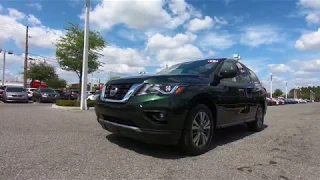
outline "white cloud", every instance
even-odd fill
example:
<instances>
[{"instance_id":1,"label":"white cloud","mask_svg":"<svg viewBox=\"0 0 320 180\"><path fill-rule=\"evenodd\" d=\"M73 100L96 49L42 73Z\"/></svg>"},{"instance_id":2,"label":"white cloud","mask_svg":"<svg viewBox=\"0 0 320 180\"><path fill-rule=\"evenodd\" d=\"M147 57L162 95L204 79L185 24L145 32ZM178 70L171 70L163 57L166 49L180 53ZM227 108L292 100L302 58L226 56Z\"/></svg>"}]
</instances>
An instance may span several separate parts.
<instances>
[{"instance_id":1,"label":"white cloud","mask_svg":"<svg viewBox=\"0 0 320 180\"><path fill-rule=\"evenodd\" d=\"M255 47L265 44L269 45L275 43L282 41L285 38L281 35L280 35L277 29L273 27L265 25L261 25L263 26L254 26L248 27L243 30L244 31L241 35L240 40L241 43L245 45Z\"/></svg>"},{"instance_id":2,"label":"white cloud","mask_svg":"<svg viewBox=\"0 0 320 180\"><path fill-rule=\"evenodd\" d=\"M320 27L316 32L306 33L301 36L296 42L295 45L296 48L300 50L320 50Z\"/></svg>"},{"instance_id":3,"label":"white cloud","mask_svg":"<svg viewBox=\"0 0 320 180\"><path fill-rule=\"evenodd\" d=\"M42 10L42 5L39 3L30 3L32 4L28 4L27 6L32 7L38 10L38 11Z\"/></svg>"},{"instance_id":4,"label":"white cloud","mask_svg":"<svg viewBox=\"0 0 320 180\"><path fill-rule=\"evenodd\" d=\"M298 68L299 70L311 72L319 72L320 70L320 59L316 59L314 60L292 60L287 63L290 65L292 65Z\"/></svg>"},{"instance_id":5,"label":"white cloud","mask_svg":"<svg viewBox=\"0 0 320 180\"><path fill-rule=\"evenodd\" d=\"M35 25L40 25L41 23L41 21L33 15L31 14L29 15L28 15L27 19L30 24Z\"/></svg>"},{"instance_id":6,"label":"white cloud","mask_svg":"<svg viewBox=\"0 0 320 180\"><path fill-rule=\"evenodd\" d=\"M195 18L189 22L188 29L189 31L193 31L193 32L205 29L211 29L209 28L213 27L214 22L213 21L211 17L207 16L206 15L204 19Z\"/></svg>"},{"instance_id":7,"label":"white cloud","mask_svg":"<svg viewBox=\"0 0 320 180\"><path fill-rule=\"evenodd\" d=\"M9 17L14 18L12 19L19 20L24 19L26 15L23 13L17 10L12 8L8 8L9 13Z\"/></svg>"},{"instance_id":8,"label":"white cloud","mask_svg":"<svg viewBox=\"0 0 320 180\"><path fill-rule=\"evenodd\" d=\"M235 44L235 40L234 42L233 37L231 34L225 34L227 33L221 34L213 33L209 33L202 37L200 41L200 46L203 48L213 48L211 47L218 49L225 49L229 48Z\"/></svg>"},{"instance_id":9,"label":"white cloud","mask_svg":"<svg viewBox=\"0 0 320 180\"><path fill-rule=\"evenodd\" d=\"M54 44L65 32L61 30L52 29L39 24L41 23L39 19L32 15L27 16L23 13L15 9L9 9L9 15L0 15L0 24L5 26L0 26L0 43L4 43L10 39L14 40L17 46L23 49L25 45L25 38L26 28L23 24L18 21L26 19L36 24L33 26L29 27L29 36L31 36L29 43L30 47L47 48L52 49L56 48Z\"/></svg>"},{"instance_id":10,"label":"white cloud","mask_svg":"<svg viewBox=\"0 0 320 180\"><path fill-rule=\"evenodd\" d=\"M146 57L140 53L140 52L135 49L129 48L122 48L124 49L114 46L108 46L100 53L104 55L103 56L100 60L105 63L105 69L108 69L108 66L112 64L125 64L129 66L130 67L142 67L148 65L150 62L151 61L149 57Z\"/></svg>"},{"instance_id":11,"label":"white cloud","mask_svg":"<svg viewBox=\"0 0 320 180\"><path fill-rule=\"evenodd\" d=\"M307 19L308 24L319 24L320 22L320 12L313 12L309 13L306 17L306 21Z\"/></svg>"},{"instance_id":12,"label":"white cloud","mask_svg":"<svg viewBox=\"0 0 320 180\"><path fill-rule=\"evenodd\" d=\"M293 73L293 76L296 77L311 77L311 76L313 73L312 72L302 71L297 71Z\"/></svg>"},{"instance_id":13,"label":"white cloud","mask_svg":"<svg viewBox=\"0 0 320 180\"><path fill-rule=\"evenodd\" d=\"M157 28L161 28L165 27L167 28L174 29L181 25L188 20L193 16L199 17L200 15L192 6L188 4L183 0L170 1L169 3L166 1L160 0L144 1L134 0L129 3L126 1L113 1L103 0L100 4L96 5L91 12L90 19L93 24L98 26L101 29L105 29L107 30L118 24L124 24L131 28L138 29ZM167 4L172 14L164 8ZM81 18L84 17L82 13Z\"/></svg>"},{"instance_id":14,"label":"white cloud","mask_svg":"<svg viewBox=\"0 0 320 180\"><path fill-rule=\"evenodd\" d=\"M268 66L271 72L276 73L281 73L292 72L292 70L290 66L283 64L269 64Z\"/></svg>"},{"instance_id":15,"label":"white cloud","mask_svg":"<svg viewBox=\"0 0 320 180\"><path fill-rule=\"evenodd\" d=\"M320 1L316 0L300 0L298 4L299 4L304 7L309 8L316 9L320 10Z\"/></svg>"},{"instance_id":16,"label":"white cloud","mask_svg":"<svg viewBox=\"0 0 320 180\"><path fill-rule=\"evenodd\" d=\"M190 33L184 34L179 33L177 34L173 37L167 36L157 33L149 38L146 44L146 48L154 51L158 51L162 49L169 49L176 48L190 42L192 42L198 37L195 35Z\"/></svg>"},{"instance_id":17,"label":"white cloud","mask_svg":"<svg viewBox=\"0 0 320 180\"><path fill-rule=\"evenodd\" d=\"M320 1L316 0L300 0L298 3L303 10L302 11L301 10L302 14L306 15L306 20L309 25L316 24L320 24Z\"/></svg>"},{"instance_id":18,"label":"white cloud","mask_svg":"<svg viewBox=\"0 0 320 180\"><path fill-rule=\"evenodd\" d=\"M203 55L201 51L196 47L190 44L187 44L180 47L171 49L163 49L158 52L156 56L159 61L173 62L176 63L187 61L194 60L201 58L203 58Z\"/></svg>"}]
</instances>

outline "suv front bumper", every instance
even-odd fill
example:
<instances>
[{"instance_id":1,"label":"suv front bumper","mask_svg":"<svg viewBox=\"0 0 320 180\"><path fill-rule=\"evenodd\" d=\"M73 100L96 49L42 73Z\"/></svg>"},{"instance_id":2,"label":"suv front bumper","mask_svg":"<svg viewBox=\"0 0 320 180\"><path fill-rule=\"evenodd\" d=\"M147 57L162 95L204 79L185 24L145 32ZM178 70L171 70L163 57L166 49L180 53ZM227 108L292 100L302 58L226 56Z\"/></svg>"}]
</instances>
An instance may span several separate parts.
<instances>
[{"instance_id":1,"label":"suv front bumper","mask_svg":"<svg viewBox=\"0 0 320 180\"><path fill-rule=\"evenodd\" d=\"M177 144L182 133L186 116L186 109L185 102L177 97L156 98L138 97L131 97L129 101L125 103L109 103L98 100L95 106L95 112L97 116L97 119L103 128L113 133L150 143L157 144L165 144L170 145ZM158 116L161 112L163 118L159 121Z\"/></svg>"},{"instance_id":2,"label":"suv front bumper","mask_svg":"<svg viewBox=\"0 0 320 180\"><path fill-rule=\"evenodd\" d=\"M122 136L131 138L142 141L148 143L156 144L169 145L173 145L178 144L181 135L181 131L165 130L144 129L140 129L140 128L134 126L130 126L113 122L107 120L99 119L98 120L98 121L103 128L104 129L115 134L121 135Z\"/></svg>"}]
</instances>

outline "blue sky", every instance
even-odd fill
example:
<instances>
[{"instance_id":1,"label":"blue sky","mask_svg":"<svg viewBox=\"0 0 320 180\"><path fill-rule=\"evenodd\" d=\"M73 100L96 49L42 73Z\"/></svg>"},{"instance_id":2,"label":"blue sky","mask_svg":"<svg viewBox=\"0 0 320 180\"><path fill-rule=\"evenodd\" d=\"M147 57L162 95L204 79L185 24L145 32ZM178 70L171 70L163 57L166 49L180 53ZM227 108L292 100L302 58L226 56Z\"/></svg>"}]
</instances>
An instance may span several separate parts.
<instances>
[{"instance_id":1,"label":"blue sky","mask_svg":"<svg viewBox=\"0 0 320 180\"><path fill-rule=\"evenodd\" d=\"M296 86L320 85L320 28L320 3L313 0L288 0L284 1L268 0L216 0L170 1L152 0L128 1L130 0L114 1L91 0L90 28L99 30L109 45L103 51L104 56L101 60L106 64L98 72L93 74L95 83L99 77L103 82L110 76L119 74L134 75L142 71L153 73L169 65L180 62L197 59L219 57L231 57L235 52L242 56L242 61L257 73L261 80L269 87L269 73L274 73L274 87L284 89L284 82L288 81L289 88ZM22 72L25 30L26 25L30 26L30 56L40 60L46 60L57 67L57 73L70 82L77 82L77 77L75 73L62 71L57 64L54 56L55 52L54 42L65 33L63 29L69 21L83 26L84 22L82 17L85 2L81 0L54 1L48 0L33 0L17 1L5 0L0 2L0 49L13 50L15 55L7 55L7 79L14 79L18 73Z\"/></svg>"}]
</instances>

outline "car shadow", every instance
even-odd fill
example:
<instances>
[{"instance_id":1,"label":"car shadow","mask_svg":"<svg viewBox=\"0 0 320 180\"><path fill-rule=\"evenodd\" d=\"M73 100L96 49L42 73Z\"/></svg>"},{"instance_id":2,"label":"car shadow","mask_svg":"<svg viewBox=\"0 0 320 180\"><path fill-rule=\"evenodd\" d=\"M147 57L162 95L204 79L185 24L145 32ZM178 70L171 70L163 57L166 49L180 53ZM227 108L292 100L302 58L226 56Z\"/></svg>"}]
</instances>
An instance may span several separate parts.
<instances>
[{"instance_id":1,"label":"car shadow","mask_svg":"<svg viewBox=\"0 0 320 180\"><path fill-rule=\"evenodd\" d=\"M110 134L105 137L112 143L116 144L121 147L127 149L134 151L137 153L157 158L164 159L179 159L188 157L182 153L177 146L168 146L152 144L148 144L140 141L125 137L119 136L114 134ZM255 133L256 132L249 131L247 125L239 125L235 126L221 129L219 129L215 132L214 141L210 150L212 150L217 147L242 139ZM269 126L265 125L264 129Z\"/></svg>"}]
</instances>

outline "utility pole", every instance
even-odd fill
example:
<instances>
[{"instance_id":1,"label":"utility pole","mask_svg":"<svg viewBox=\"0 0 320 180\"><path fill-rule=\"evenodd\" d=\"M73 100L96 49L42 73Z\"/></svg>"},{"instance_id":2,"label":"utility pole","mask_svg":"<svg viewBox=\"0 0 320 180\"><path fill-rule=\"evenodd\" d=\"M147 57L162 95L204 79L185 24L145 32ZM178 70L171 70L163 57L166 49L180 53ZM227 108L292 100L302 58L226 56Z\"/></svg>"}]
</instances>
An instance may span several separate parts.
<instances>
[{"instance_id":1,"label":"utility pole","mask_svg":"<svg viewBox=\"0 0 320 180\"><path fill-rule=\"evenodd\" d=\"M28 62L28 37L29 39L28 30L28 26L26 26L26 37L25 44L26 42L25 47L25 52L24 67L24 78L23 85L24 83L24 88L27 88L27 81L28 77L27 79Z\"/></svg>"},{"instance_id":2,"label":"utility pole","mask_svg":"<svg viewBox=\"0 0 320 180\"><path fill-rule=\"evenodd\" d=\"M80 105L80 109L83 110L87 110L87 103L86 99L87 91L87 83L88 65L88 55L89 29L89 22L90 4L90 0L86 0L86 4L85 13L86 15L85 20L84 39L84 45L83 58L82 77L81 94Z\"/></svg>"}]
</instances>

